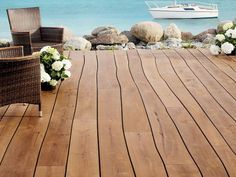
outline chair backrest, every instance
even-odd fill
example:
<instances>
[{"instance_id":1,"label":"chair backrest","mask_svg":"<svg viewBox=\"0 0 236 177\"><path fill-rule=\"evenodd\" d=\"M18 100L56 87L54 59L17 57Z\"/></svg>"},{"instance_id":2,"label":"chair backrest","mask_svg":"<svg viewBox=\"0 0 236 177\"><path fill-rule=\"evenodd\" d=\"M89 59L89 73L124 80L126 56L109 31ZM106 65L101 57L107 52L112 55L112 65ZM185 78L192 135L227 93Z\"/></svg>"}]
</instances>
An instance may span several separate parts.
<instances>
[{"instance_id":1,"label":"chair backrest","mask_svg":"<svg viewBox=\"0 0 236 177\"><path fill-rule=\"evenodd\" d=\"M8 18L11 31L18 32L30 32L32 41L33 42L41 41L40 28L41 26L40 11L39 7L34 7L30 8L23 8L7 9Z\"/></svg>"}]
</instances>

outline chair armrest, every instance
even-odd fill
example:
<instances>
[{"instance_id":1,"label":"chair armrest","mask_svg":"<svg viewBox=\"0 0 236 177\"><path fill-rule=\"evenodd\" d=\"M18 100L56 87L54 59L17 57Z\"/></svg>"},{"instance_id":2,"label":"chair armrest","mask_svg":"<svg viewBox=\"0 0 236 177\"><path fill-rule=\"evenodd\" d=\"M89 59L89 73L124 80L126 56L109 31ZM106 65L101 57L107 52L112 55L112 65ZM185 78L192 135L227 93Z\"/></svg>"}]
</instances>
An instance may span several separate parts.
<instances>
[{"instance_id":1,"label":"chair armrest","mask_svg":"<svg viewBox=\"0 0 236 177\"><path fill-rule=\"evenodd\" d=\"M12 34L13 44L16 46L23 46L24 48L24 54L26 55L30 55L32 53L31 46L31 42L32 44L31 39L30 32L16 32L12 31L11 34Z\"/></svg>"},{"instance_id":2,"label":"chair armrest","mask_svg":"<svg viewBox=\"0 0 236 177\"><path fill-rule=\"evenodd\" d=\"M51 42L62 43L63 41L64 28L54 27L41 27L40 29L41 35L41 39L42 41Z\"/></svg>"},{"instance_id":3,"label":"chair armrest","mask_svg":"<svg viewBox=\"0 0 236 177\"><path fill-rule=\"evenodd\" d=\"M14 47L10 47L0 48L0 58L7 58L16 57L20 57L24 56L23 47L24 46L12 46Z\"/></svg>"},{"instance_id":4,"label":"chair armrest","mask_svg":"<svg viewBox=\"0 0 236 177\"><path fill-rule=\"evenodd\" d=\"M26 61L34 62L38 67L40 64L40 56L38 55L30 55L28 56L18 57L14 57L2 58L0 59L0 63L12 63L23 62L28 62Z\"/></svg>"},{"instance_id":5,"label":"chair armrest","mask_svg":"<svg viewBox=\"0 0 236 177\"><path fill-rule=\"evenodd\" d=\"M30 32L15 32L13 31L11 32L14 45L18 46L19 45L26 45L26 44L30 45L31 43L31 41Z\"/></svg>"}]
</instances>

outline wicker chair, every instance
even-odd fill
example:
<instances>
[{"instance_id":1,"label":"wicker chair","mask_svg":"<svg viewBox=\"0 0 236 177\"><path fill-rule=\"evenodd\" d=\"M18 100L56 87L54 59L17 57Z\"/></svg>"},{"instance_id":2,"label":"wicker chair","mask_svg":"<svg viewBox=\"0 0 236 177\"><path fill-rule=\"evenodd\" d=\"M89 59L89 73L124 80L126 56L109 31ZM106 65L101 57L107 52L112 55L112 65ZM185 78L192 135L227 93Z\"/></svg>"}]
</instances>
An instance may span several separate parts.
<instances>
[{"instance_id":1,"label":"wicker chair","mask_svg":"<svg viewBox=\"0 0 236 177\"><path fill-rule=\"evenodd\" d=\"M63 36L64 30L63 28L51 27L41 27L40 11L39 7L34 7L32 8L25 8L7 9L8 18L14 45L17 46L24 46L24 54L26 55L30 55L34 52L39 51L42 47L46 46L50 46L56 48L61 54L63 51Z\"/></svg>"},{"instance_id":2,"label":"wicker chair","mask_svg":"<svg viewBox=\"0 0 236 177\"><path fill-rule=\"evenodd\" d=\"M39 115L42 116L41 105L41 96L40 61L39 56L23 56L23 46L16 46L13 47L0 48L0 107L3 106L15 103L26 103L35 104L39 105Z\"/></svg>"}]
</instances>

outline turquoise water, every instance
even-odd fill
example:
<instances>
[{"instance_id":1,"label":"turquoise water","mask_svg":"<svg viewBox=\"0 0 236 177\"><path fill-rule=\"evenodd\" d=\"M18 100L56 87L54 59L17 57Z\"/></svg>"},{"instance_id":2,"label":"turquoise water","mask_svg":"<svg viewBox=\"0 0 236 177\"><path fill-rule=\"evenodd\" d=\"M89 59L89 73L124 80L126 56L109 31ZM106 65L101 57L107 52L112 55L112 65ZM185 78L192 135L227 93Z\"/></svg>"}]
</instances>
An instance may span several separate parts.
<instances>
[{"instance_id":1,"label":"turquoise water","mask_svg":"<svg viewBox=\"0 0 236 177\"><path fill-rule=\"evenodd\" d=\"M0 38L9 38L10 36L8 22L6 14L6 8L39 6L41 9L41 13L43 26L66 26L72 29L73 32L79 35L89 34L95 27L103 25L112 25L117 27L121 30L129 30L132 25L137 22L147 20L151 20L159 22L164 26L172 22L177 24L182 31L190 31L196 34L197 33L205 29L215 27L219 20L232 19L236 16L236 0L211 0L219 5L220 15L218 19L210 19L166 20L154 20L147 10L147 7L144 0L66 0L58 0L54 1L44 0L25 0L21 1L17 0L0 0ZM187 0L183 0L180 2L190 2ZM167 1L163 0L161 1L166 3ZM202 1L203 2L212 2L210 1Z\"/></svg>"}]
</instances>

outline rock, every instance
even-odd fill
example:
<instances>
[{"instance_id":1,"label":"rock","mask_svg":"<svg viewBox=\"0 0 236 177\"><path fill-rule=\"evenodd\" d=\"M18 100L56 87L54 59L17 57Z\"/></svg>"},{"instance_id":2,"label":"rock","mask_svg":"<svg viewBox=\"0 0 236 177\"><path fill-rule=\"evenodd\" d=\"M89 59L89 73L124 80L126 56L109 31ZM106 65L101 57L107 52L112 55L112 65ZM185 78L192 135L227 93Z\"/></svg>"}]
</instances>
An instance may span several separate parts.
<instances>
[{"instance_id":1,"label":"rock","mask_svg":"<svg viewBox=\"0 0 236 177\"><path fill-rule=\"evenodd\" d=\"M128 43L128 39L125 35L114 33L108 34L110 33L103 33L105 34L100 34L94 38L89 41L93 44L91 45L101 45L99 44L103 45L106 44L104 45L120 44L124 44Z\"/></svg>"},{"instance_id":2,"label":"rock","mask_svg":"<svg viewBox=\"0 0 236 177\"><path fill-rule=\"evenodd\" d=\"M89 41L92 39L96 38L96 36L90 35L85 35L82 37Z\"/></svg>"},{"instance_id":3,"label":"rock","mask_svg":"<svg viewBox=\"0 0 236 177\"><path fill-rule=\"evenodd\" d=\"M114 34L112 33L118 34L118 31L115 29L107 29L109 30L105 30L98 33L97 36L103 35Z\"/></svg>"},{"instance_id":4,"label":"rock","mask_svg":"<svg viewBox=\"0 0 236 177\"><path fill-rule=\"evenodd\" d=\"M194 36L193 35L191 32L182 32L181 35L181 39L184 41L188 41L192 40Z\"/></svg>"},{"instance_id":5,"label":"rock","mask_svg":"<svg viewBox=\"0 0 236 177\"><path fill-rule=\"evenodd\" d=\"M199 42L192 42L191 44L193 48L203 48L204 47L203 43Z\"/></svg>"},{"instance_id":6,"label":"rock","mask_svg":"<svg viewBox=\"0 0 236 177\"><path fill-rule=\"evenodd\" d=\"M211 34L206 34L206 38L202 41L202 43L207 44L213 44L215 40L215 35Z\"/></svg>"},{"instance_id":7,"label":"rock","mask_svg":"<svg viewBox=\"0 0 236 177\"><path fill-rule=\"evenodd\" d=\"M126 48L130 50L135 49L136 49L136 47L134 43L132 42L130 42L126 44Z\"/></svg>"},{"instance_id":8,"label":"rock","mask_svg":"<svg viewBox=\"0 0 236 177\"><path fill-rule=\"evenodd\" d=\"M226 23L230 23L233 21L227 20L223 21L222 21L218 24L217 29L217 33L220 33L224 31L223 28L223 27Z\"/></svg>"},{"instance_id":9,"label":"rock","mask_svg":"<svg viewBox=\"0 0 236 177\"><path fill-rule=\"evenodd\" d=\"M200 42L204 42L203 41L210 36L214 36L215 38L215 36L217 33L216 34L216 29L209 29L207 30L202 32L195 36L194 35L194 39Z\"/></svg>"},{"instance_id":10,"label":"rock","mask_svg":"<svg viewBox=\"0 0 236 177\"><path fill-rule=\"evenodd\" d=\"M68 41L76 37L76 36L68 27L62 26L60 27L64 28L63 41L64 42Z\"/></svg>"},{"instance_id":11,"label":"rock","mask_svg":"<svg viewBox=\"0 0 236 177\"><path fill-rule=\"evenodd\" d=\"M183 40L174 38L170 38L164 41L164 46L165 44L166 48L181 48L182 46L182 41Z\"/></svg>"},{"instance_id":12,"label":"rock","mask_svg":"<svg viewBox=\"0 0 236 177\"><path fill-rule=\"evenodd\" d=\"M66 41L66 43L64 45L64 49L69 50L91 50L92 45L91 44L89 41L81 37L76 37L76 38Z\"/></svg>"},{"instance_id":13,"label":"rock","mask_svg":"<svg viewBox=\"0 0 236 177\"><path fill-rule=\"evenodd\" d=\"M124 49L123 46L119 45L100 45L96 46L96 49L99 50L123 50Z\"/></svg>"},{"instance_id":14,"label":"rock","mask_svg":"<svg viewBox=\"0 0 236 177\"><path fill-rule=\"evenodd\" d=\"M109 26L100 26L102 27L98 27L93 30L91 34L94 36L100 35L98 34L100 33L104 33L102 34L106 33L105 34L117 33L118 34L119 33L117 29L115 27Z\"/></svg>"},{"instance_id":15,"label":"rock","mask_svg":"<svg viewBox=\"0 0 236 177\"><path fill-rule=\"evenodd\" d=\"M148 43L146 48L149 49L154 50L158 49L162 49L165 48L164 44L161 42L158 42L154 43Z\"/></svg>"},{"instance_id":16,"label":"rock","mask_svg":"<svg viewBox=\"0 0 236 177\"><path fill-rule=\"evenodd\" d=\"M176 24L172 23L165 29L164 34L164 38L166 39L170 38L174 38L181 39L181 31L177 26Z\"/></svg>"},{"instance_id":17,"label":"rock","mask_svg":"<svg viewBox=\"0 0 236 177\"><path fill-rule=\"evenodd\" d=\"M161 25L155 22L151 22L147 21L145 22L141 22L134 25L131 29L131 34L140 40L146 42L159 42L163 35L163 29Z\"/></svg>"},{"instance_id":18,"label":"rock","mask_svg":"<svg viewBox=\"0 0 236 177\"><path fill-rule=\"evenodd\" d=\"M131 42L135 44L135 45L139 43L141 41L139 39L132 35L130 31L124 31L120 33L124 35L127 37L130 43Z\"/></svg>"}]
</instances>

